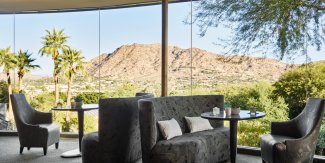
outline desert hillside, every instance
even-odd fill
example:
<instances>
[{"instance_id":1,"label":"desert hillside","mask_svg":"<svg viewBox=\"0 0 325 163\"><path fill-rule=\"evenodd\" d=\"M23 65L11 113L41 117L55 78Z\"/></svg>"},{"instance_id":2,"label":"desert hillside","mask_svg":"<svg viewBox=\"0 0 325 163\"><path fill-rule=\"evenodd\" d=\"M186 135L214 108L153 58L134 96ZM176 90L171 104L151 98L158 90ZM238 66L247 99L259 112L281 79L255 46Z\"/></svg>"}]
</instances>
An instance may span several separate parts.
<instances>
[{"instance_id":1,"label":"desert hillside","mask_svg":"<svg viewBox=\"0 0 325 163\"><path fill-rule=\"evenodd\" d=\"M241 82L265 80L270 81L276 81L280 76L284 72L288 69L289 65L286 64L273 59L253 57L233 57L216 54L194 47L192 61L193 79L197 81L207 82L212 81L217 81L222 83L229 82L233 83ZM100 56L101 64L101 76L113 80L156 81L160 81L161 63L161 48L159 44L134 44L130 45L124 45L117 49L112 54L103 54ZM190 70L191 64L190 49L184 49L174 46L169 46L169 56L168 60L169 66L169 79L173 80L177 79L182 80L189 80L191 72ZM88 63L87 68L89 72L94 75L98 75L99 61L99 57L93 59Z\"/></svg>"}]
</instances>

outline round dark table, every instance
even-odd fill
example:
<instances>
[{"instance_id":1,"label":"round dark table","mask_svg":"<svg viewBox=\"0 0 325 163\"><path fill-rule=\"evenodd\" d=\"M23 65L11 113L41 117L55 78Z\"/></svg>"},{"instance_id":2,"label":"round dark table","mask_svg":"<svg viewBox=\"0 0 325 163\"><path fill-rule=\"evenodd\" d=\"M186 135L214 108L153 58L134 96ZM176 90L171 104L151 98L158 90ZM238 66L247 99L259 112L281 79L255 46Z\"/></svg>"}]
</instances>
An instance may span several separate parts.
<instances>
[{"instance_id":1,"label":"round dark table","mask_svg":"<svg viewBox=\"0 0 325 163\"><path fill-rule=\"evenodd\" d=\"M239 120L248 120L261 118L265 116L265 113L261 112L256 112L256 114L250 114L250 111L246 110L242 110L241 109L240 114L227 116L226 115L225 113L221 112L221 114L213 115L213 113L211 112L202 113L201 116L203 118L211 120L229 120L230 124L230 151L231 163L235 163L236 162L237 148L237 125Z\"/></svg>"},{"instance_id":2,"label":"round dark table","mask_svg":"<svg viewBox=\"0 0 325 163\"><path fill-rule=\"evenodd\" d=\"M53 107L52 110L55 111L66 111L77 112L78 114L78 127L79 145L79 149L77 149L65 152L66 153L61 154L61 157L67 158L76 157L80 157L81 155L81 144L82 138L84 134L84 112L86 111L95 110L99 108L98 104L85 104L80 108L73 108L65 106L61 107Z\"/></svg>"}]
</instances>

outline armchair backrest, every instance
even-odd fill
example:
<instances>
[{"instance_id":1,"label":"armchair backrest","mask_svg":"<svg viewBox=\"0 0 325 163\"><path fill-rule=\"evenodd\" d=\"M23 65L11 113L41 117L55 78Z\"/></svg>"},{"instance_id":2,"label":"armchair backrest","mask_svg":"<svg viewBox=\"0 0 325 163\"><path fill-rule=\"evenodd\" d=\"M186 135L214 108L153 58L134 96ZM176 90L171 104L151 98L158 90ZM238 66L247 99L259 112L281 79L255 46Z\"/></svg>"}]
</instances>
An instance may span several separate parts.
<instances>
[{"instance_id":1,"label":"armchair backrest","mask_svg":"<svg viewBox=\"0 0 325 163\"><path fill-rule=\"evenodd\" d=\"M16 125L18 132L23 128L24 124L32 124L35 111L28 103L24 94L12 94L10 96L12 104L13 114L14 112L14 117L16 124Z\"/></svg>"},{"instance_id":2,"label":"armchair backrest","mask_svg":"<svg viewBox=\"0 0 325 163\"><path fill-rule=\"evenodd\" d=\"M100 99L99 104L99 136L100 148L103 154L101 155L103 162L133 162L141 158L142 154L141 151L140 132L139 128L138 99L150 98L154 96L151 94L141 94L142 96L133 97L127 98L114 98Z\"/></svg>"},{"instance_id":3,"label":"armchair backrest","mask_svg":"<svg viewBox=\"0 0 325 163\"><path fill-rule=\"evenodd\" d=\"M295 118L292 120L296 123L298 131L299 137L301 137L305 136L311 132L315 130L319 130L316 132L318 133L320 128L323 116L324 110L324 99L314 98L309 98L303 111Z\"/></svg>"}]
</instances>

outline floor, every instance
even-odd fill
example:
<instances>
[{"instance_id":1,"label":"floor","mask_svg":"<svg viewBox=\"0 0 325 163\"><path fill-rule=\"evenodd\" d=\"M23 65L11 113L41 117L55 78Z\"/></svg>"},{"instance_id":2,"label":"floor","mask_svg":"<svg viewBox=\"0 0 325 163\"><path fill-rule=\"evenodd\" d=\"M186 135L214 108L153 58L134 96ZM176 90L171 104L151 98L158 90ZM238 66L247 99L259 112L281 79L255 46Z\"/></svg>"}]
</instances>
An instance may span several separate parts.
<instances>
[{"instance_id":1,"label":"floor","mask_svg":"<svg viewBox=\"0 0 325 163\"><path fill-rule=\"evenodd\" d=\"M55 149L54 145L50 146L46 156L43 155L43 148L31 148L29 151L25 148L22 155L19 154L19 142L18 137L12 137L0 136L0 163L80 163L82 162L81 158L60 158L60 154L67 151L78 148L78 139L61 139L59 149ZM247 155L243 155L239 154L237 157L237 163L261 163L260 157L251 156Z\"/></svg>"}]
</instances>

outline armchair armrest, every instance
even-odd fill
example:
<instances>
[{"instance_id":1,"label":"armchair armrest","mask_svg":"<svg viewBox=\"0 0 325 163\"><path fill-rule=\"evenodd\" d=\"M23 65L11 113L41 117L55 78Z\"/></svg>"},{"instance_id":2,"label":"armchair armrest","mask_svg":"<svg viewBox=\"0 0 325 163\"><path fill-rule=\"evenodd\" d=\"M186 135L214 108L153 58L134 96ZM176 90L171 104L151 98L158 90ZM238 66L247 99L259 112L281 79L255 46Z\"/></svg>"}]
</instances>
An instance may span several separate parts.
<instances>
[{"instance_id":1,"label":"armchair armrest","mask_svg":"<svg viewBox=\"0 0 325 163\"><path fill-rule=\"evenodd\" d=\"M274 135L280 135L284 136L295 137L295 138L300 137L300 134L298 132L297 125L296 127L295 121L291 120L292 121L278 122L271 122L271 134Z\"/></svg>"},{"instance_id":2,"label":"armchair armrest","mask_svg":"<svg viewBox=\"0 0 325 163\"><path fill-rule=\"evenodd\" d=\"M290 160L290 163L297 162L312 162L314 153L313 149L314 151L317 142L318 134L316 130L314 130L305 136L301 138L295 139L286 140L285 142L286 146L286 153L288 154L287 159Z\"/></svg>"},{"instance_id":3,"label":"armchair armrest","mask_svg":"<svg viewBox=\"0 0 325 163\"><path fill-rule=\"evenodd\" d=\"M20 143L23 144L28 144L41 145L43 141L44 142L47 142L48 134L48 130L45 128L43 128L38 125L28 124L24 123L21 127L19 131L19 135Z\"/></svg>"},{"instance_id":4,"label":"armchair armrest","mask_svg":"<svg viewBox=\"0 0 325 163\"><path fill-rule=\"evenodd\" d=\"M34 114L33 120L33 124L48 124L53 122L52 119L52 113L49 113L36 111Z\"/></svg>"}]
</instances>

